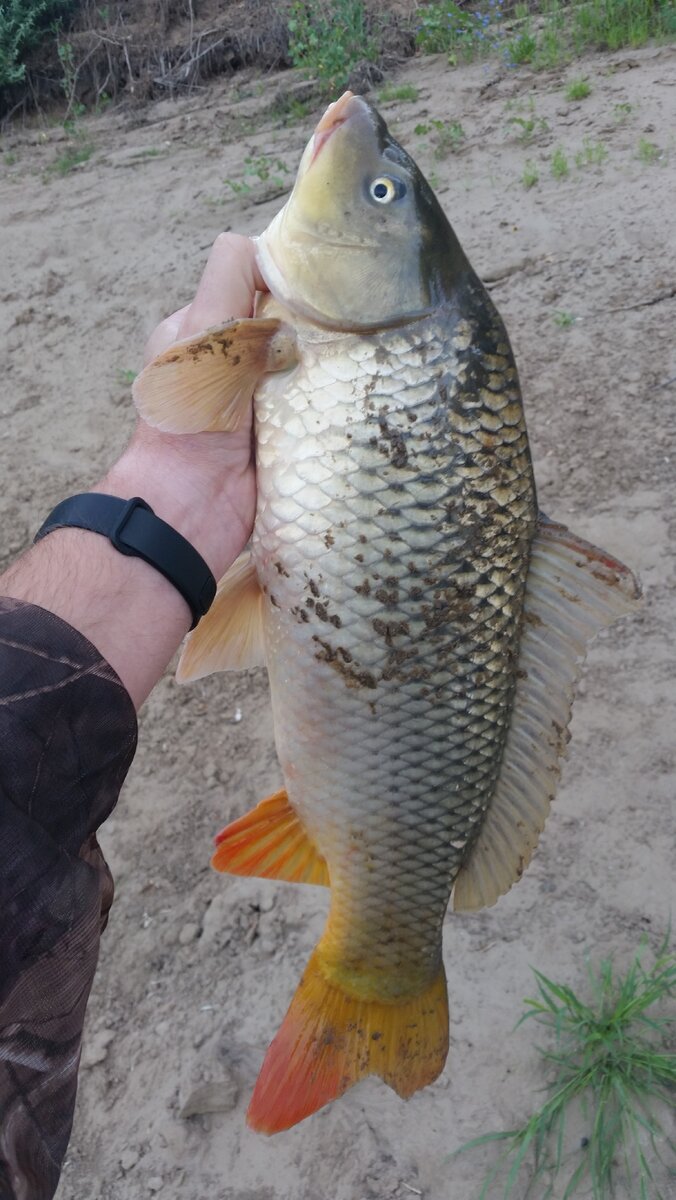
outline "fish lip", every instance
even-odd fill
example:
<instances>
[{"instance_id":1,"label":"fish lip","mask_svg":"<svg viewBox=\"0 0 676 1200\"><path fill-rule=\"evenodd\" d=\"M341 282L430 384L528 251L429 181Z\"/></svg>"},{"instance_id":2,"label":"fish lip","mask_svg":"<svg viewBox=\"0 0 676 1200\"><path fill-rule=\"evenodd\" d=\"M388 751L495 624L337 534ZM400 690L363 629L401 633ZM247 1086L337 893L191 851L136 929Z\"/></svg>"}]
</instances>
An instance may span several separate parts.
<instances>
[{"instance_id":1,"label":"fish lip","mask_svg":"<svg viewBox=\"0 0 676 1200\"><path fill-rule=\"evenodd\" d=\"M369 107L362 97L355 94L348 90L341 95L338 100L330 104L318 123L315 129L312 140L312 146L308 169L312 166L321 151L336 130L358 114L362 115L369 111Z\"/></svg>"}]
</instances>

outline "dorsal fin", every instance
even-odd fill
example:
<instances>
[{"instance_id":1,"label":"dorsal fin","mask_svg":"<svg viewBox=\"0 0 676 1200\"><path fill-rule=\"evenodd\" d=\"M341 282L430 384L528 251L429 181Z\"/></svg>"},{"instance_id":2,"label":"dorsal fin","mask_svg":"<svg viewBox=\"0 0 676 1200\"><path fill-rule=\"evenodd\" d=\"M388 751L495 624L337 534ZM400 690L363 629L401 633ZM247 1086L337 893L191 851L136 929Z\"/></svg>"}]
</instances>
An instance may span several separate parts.
<instances>
[{"instance_id":1,"label":"dorsal fin","mask_svg":"<svg viewBox=\"0 0 676 1200\"><path fill-rule=\"evenodd\" d=\"M600 629L636 609L641 590L633 574L616 559L541 515L533 546L526 591L518 673L512 716L504 751L500 775L487 817L468 859L456 878L453 903L456 911L474 910L491 905L519 879L531 858L548 815L558 782L562 760L569 737L568 729L575 688L589 641Z\"/></svg>"}]
</instances>

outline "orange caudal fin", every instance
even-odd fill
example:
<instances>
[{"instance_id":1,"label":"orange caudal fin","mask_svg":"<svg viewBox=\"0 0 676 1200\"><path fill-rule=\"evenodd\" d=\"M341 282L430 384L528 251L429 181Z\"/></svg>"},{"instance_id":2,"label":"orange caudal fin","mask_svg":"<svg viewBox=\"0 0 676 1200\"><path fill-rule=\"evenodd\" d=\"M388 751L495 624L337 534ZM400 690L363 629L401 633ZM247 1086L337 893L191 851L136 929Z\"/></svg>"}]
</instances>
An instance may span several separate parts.
<instances>
[{"instance_id":1,"label":"orange caudal fin","mask_svg":"<svg viewBox=\"0 0 676 1200\"><path fill-rule=\"evenodd\" d=\"M248 1124L259 1133L272 1134L287 1129L343 1094L349 1087L370 1074L378 1075L404 1099L435 1080L443 1068L448 1051L448 1009L444 967L425 991L400 1003L358 999L327 979L322 968L319 948L315 950L310 960L280 1030L270 1046L255 1087L247 1115Z\"/></svg>"}]
</instances>

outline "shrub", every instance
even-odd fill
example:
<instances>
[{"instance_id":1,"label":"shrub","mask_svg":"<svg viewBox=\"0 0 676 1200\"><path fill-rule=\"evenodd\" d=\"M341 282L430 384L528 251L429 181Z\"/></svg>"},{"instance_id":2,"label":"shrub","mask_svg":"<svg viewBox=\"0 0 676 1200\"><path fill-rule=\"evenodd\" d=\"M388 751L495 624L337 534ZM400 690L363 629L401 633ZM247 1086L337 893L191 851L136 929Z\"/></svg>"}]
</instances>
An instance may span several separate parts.
<instances>
[{"instance_id":1,"label":"shrub","mask_svg":"<svg viewBox=\"0 0 676 1200\"><path fill-rule=\"evenodd\" d=\"M55 29L59 19L72 13L79 6L79 0L6 0L0 7L0 89L20 82L25 76L25 56L39 44L46 34Z\"/></svg>"},{"instance_id":2,"label":"shrub","mask_svg":"<svg viewBox=\"0 0 676 1200\"><path fill-rule=\"evenodd\" d=\"M361 61L374 62L377 57L377 45L370 32L362 0L304 0L295 0L291 7L288 23L290 56L293 66L303 68L318 79L327 92L335 92L346 87L351 70Z\"/></svg>"}]
</instances>

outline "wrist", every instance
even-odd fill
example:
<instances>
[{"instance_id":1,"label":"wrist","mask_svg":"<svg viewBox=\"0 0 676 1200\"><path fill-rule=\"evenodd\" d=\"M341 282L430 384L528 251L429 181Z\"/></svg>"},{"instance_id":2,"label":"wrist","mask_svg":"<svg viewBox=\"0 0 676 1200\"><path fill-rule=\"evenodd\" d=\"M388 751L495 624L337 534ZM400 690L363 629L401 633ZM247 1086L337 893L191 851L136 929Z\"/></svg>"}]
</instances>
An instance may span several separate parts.
<instances>
[{"instance_id":1,"label":"wrist","mask_svg":"<svg viewBox=\"0 0 676 1200\"><path fill-rule=\"evenodd\" d=\"M178 437L146 430L139 431L122 455L95 489L125 499L138 495L149 504L157 516L168 523L190 542L205 560L218 580L244 546L250 535L251 527L246 494L253 485L251 468L243 465L241 452L231 453L221 443L231 435L205 434Z\"/></svg>"}]
</instances>

